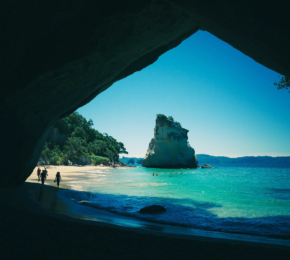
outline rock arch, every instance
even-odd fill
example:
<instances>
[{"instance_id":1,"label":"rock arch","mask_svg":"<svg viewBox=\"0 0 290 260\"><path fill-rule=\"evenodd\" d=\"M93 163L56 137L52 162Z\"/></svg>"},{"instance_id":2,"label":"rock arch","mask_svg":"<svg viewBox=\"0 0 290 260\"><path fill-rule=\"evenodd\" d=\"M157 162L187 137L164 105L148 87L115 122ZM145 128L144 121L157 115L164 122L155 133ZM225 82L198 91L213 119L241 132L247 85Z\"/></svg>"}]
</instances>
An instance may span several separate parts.
<instances>
[{"instance_id":1,"label":"rock arch","mask_svg":"<svg viewBox=\"0 0 290 260\"><path fill-rule=\"evenodd\" d=\"M262 1L226 0L222 1L208 0L118 0L96 1L92 0L34 1L9 1L3 0L0 5L1 14L0 69L1 80L0 101L1 165L3 169L0 174L0 186L5 187L22 184L31 173L49 132L56 120L67 115L87 103L115 82L153 63L162 54L175 47L198 30L206 30L230 44L263 65L285 75L290 76L290 40L288 34L290 24L288 20L288 1Z\"/></svg>"}]
</instances>

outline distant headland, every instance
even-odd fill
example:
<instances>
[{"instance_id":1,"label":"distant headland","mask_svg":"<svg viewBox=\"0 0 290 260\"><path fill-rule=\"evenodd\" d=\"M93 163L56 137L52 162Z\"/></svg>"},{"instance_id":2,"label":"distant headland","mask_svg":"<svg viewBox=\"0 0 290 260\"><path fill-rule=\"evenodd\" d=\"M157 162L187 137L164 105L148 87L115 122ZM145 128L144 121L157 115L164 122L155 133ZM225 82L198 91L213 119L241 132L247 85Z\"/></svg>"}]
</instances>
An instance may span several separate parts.
<instances>
[{"instance_id":1,"label":"distant headland","mask_svg":"<svg viewBox=\"0 0 290 260\"><path fill-rule=\"evenodd\" d=\"M256 165L261 167L266 166L290 166L290 156L273 157L269 156L248 156L233 158L228 157L224 156L215 156L204 154L197 154L196 156L198 161L200 165L207 164L209 164L215 166L232 166L230 167L236 166L241 167L243 166ZM143 159L143 158L128 157L124 157L120 159L119 160L119 161L124 163L125 164L141 164Z\"/></svg>"},{"instance_id":2,"label":"distant headland","mask_svg":"<svg viewBox=\"0 0 290 260\"><path fill-rule=\"evenodd\" d=\"M154 131L154 137L149 144L148 150L142 163L142 167L157 168L198 168L198 164L194 149L189 145L187 134L189 131L181 127L181 123L174 121L173 117L167 117L161 114L158 114L156 120L156 125Z\"/></svg>"}]
</instances>

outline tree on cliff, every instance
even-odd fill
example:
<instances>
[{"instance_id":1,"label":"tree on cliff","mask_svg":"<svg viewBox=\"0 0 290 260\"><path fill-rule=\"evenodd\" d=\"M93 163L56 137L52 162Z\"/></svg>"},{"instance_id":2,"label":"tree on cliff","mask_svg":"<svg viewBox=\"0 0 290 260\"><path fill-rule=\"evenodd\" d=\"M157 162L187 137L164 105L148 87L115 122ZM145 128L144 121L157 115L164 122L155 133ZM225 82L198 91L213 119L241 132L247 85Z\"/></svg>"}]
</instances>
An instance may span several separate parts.
<instances>
[{"instance_id":1,"label":"tree on cliff","mask_svg":"<svg viewBox=\"0 0 290 260\"><path fill-rule=\"evenodd\" d=\"M42 156L46 158L53 156L52 164L58 164L67 163L67 159L73 162L79 161L81 154L92 159L97 162L101 161L104 163L108 161L103 157L109 158L113 163L119 160L119 154L128 154L122 142L119 142L111 136L107 134L102 134L92 127L94 122L91 120L87 120L81 115L75 112L70 115L62 119L58 120L55 126L58 130L60 134L65 135L67 138L66 144L58 143L52 143L48 140L42 152Z\"/></svg>"},{"instance_id":2,"label":"tree on cliff","mask_svg":"<svg viewBox=\"0 0 290 260\"><path fill-rule=\"evenodd\" d=\"M62 151L60 149L58 145L57 144L51 152L51 157L49 163L53 165L58 165L62 163L63 161L67 161L68 159L66 154Z\"/></svg>"},{"instance_id":3,"label":"tree on cliff","mask_svg":"<svg viewBox=\"0 0 290 260\"><path fill-rule=\"evenodd\" d=\"M118 161L119 157L120 156L118 156L113 152L109 150L107 150L106 155L110 160L111 163L113 164Z\"/></svg>"},{"instance_id":4,"label":"tree on cliff","mask_svg":"<svg viewBox=\"0 0 290 260\"><path fill-rule=\"evenodd\" d=\"M166 116L163 114L157 114L157 118L160 119L164 119L162 120L168 119L167 116Z\"/></svg>"},{"instance_id":5,"label":"tree on cliff","mask_svg":"<svg viewBox=\"0 0 290 260\"><path fill-rule=\"evenodd\" d=\"M83 140L87 140L88 139L87 135L85 131L82 127L76 127L74 131L71 136L74 137L75 137L79 138Z\"/></svg>"},{"instance_id":6,"label":"tree on cliff","mask_svg":"<svg viewBox=\"0 0 290 260\"><path fill-rule=\"evenodd\" d=\"M280 80L279 80L278 84L277 82L274 83L275 87L276 85L278 90L280 89L284 89L288 90L288 88L290 88L290 78L286 76L284 76L280 77L280 75L278 76ZM290 94L290 89L289 91Z\"/></svg>"},{"instance_id":7,"label":"tree on cliff","mask_svg":"<svg viewBox=\"0 0 290 260\"><path fill-rule=\"evenodd\" d=\"M86 145L84 140L78 137L73 137L69 138L64 147L65 154L67 155L67 159L75 163L76 162L80 160L81 155L87 155L87 151L85 145Z\"/></svg>"},{"instance_id":8,"label":"tree on cliff","mask_svg":"<svg viewBox=\"0 0 290 260\"><path fill-rule=\"evenodd\" d=\"M46 163L49 163L49 160L48 160L51 156L52 152L51 151L49 148L49 147L48 143L46 143L41 153L42 157Z\"/></svg>"}]
</instances>

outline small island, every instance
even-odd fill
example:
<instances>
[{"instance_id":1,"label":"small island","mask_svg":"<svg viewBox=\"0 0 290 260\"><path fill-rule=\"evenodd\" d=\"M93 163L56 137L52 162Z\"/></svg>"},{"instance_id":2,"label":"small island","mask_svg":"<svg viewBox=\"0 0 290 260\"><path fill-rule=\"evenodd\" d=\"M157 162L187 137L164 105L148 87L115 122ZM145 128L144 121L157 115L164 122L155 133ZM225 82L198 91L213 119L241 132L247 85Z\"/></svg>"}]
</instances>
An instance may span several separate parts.
<instances>
[{"instance_id":1,"label":"small island","mask_svg":"<svg viewBox=\"0 0 290 260\"><path fill-rule=\"evenodd\" d=\"M187 134L189 131L181 127L181 124L179 122L175 122L171 116L167 117L161 114L158 114L156 120L156 125L154 131L154 137L149 144L148 150L142 163L142 167L155 168L198 168L198 162L195 154L195 150L191 147L189 143Z\"/></svg>"}]
</instances>

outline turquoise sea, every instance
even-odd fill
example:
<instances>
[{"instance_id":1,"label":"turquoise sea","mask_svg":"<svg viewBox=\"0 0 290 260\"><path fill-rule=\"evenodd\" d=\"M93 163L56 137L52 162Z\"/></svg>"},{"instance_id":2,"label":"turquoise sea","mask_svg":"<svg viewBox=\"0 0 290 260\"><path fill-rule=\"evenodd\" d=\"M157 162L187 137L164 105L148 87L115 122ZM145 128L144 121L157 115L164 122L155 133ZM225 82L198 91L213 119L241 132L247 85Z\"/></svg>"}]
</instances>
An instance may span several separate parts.
<instances>
[{"instance_id":1,"label":"turquoise sea","mask_svg":"<svg viewBox=\"0 0 290 260\"><path fill-rule=\"evenodd\" d=\"M99 170L88 172L86 177L81 181L72 180L69 184L76 189L81 189L85 192L79 192L66 190L59 193L64 198L73 198L73 203L83 203L115 214L128 216L148 221L203 230L260 235L283 237L289 239L290 235L290 167L277 166L273 167L235 167L217 166L212 169L162 169L144 168L140 166L134 168L123 168ZM138 212L143 207L155 204L164 206L168 212L160 214L142 214ZM158 176L153 176L153 173L158 173Z\"/></svg>"}]
</instances>

